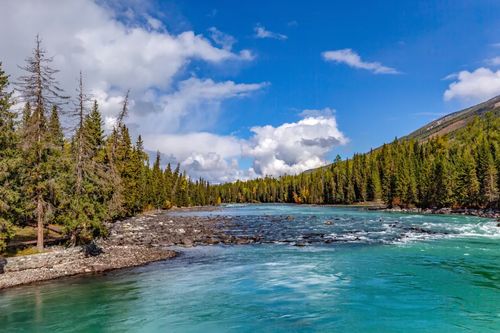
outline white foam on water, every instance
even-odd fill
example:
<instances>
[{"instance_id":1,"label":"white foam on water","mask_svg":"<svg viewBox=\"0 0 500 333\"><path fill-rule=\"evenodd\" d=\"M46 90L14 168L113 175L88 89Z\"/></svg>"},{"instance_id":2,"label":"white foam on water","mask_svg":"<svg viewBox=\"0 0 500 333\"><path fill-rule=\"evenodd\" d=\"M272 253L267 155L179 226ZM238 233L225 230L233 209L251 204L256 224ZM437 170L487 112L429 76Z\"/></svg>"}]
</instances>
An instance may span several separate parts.
<instances>
[{"instance_id":1,"label":"white foam on water","mask_svg":"<svg viewBox=\"0 0 500 333\"><path fill-rule=\"evenodd\" d=\"M417 241L441 239L462 238L479 238L500 239L500 229L497 225L498 222L492 221L487 222L480 222L458 223L460 222L452 223L442 223L426 222L421 224L422 229L432 232L433 233L422 233L411 231L404 233L401 238L394 241L385 242L391 244L403 244Z\"/></svg>"}]
</instances>

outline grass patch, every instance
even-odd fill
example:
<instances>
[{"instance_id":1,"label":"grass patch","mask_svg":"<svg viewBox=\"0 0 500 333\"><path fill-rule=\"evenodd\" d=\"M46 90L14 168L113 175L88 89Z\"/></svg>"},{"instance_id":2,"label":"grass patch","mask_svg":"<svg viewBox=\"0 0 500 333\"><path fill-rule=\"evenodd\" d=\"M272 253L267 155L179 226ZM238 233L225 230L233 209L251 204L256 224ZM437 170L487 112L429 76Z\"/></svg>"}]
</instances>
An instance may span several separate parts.
<instances>
[{"instance_id":1,"label":"grass patch","mask_svg":"<svg viewBox=\"0 0 500 333\"><path fill-rule=\"evenodd\" d=\"M39 250L35 247L29 247L24 249L16 251L15 255L13 256L23 256L36 254L44 252Z\"/></svg>"},{"instance_id":2,"label":"grass patch","mask_svg":"<svg viewBox=\"0 0 500 333\"><path fill-rule=\"evenodd\" d=\"M15 257L31 255L45 252L39 250L35 247L26 247L28 248L18 249L9 249L5 252L5 256L8 257Z\"/></svg>"}]
</instances>

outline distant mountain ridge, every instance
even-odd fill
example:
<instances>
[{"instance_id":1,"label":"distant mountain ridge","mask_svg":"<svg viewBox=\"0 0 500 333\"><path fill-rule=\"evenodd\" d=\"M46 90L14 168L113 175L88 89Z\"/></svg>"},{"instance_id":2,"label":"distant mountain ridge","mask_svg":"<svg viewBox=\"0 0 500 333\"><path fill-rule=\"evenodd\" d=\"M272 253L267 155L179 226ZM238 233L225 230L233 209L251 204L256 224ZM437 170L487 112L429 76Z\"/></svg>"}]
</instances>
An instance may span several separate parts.
<instances>
[{"instance_id":1,"label":"distant mountain ridge","mask_svg":"<svg viewBox=\"0 0 500 333\"><path fill-rule=\"evenodd\" d=\"M449 114L427 124L404 137L401 139L414 139L420 141L426 141L436 136L439 136L451 133L465 126L477 116L483 116L489 112L493 112L496 116L500 116L500 95L489 100L471 107Z\"/></svg>"}]
</instances>

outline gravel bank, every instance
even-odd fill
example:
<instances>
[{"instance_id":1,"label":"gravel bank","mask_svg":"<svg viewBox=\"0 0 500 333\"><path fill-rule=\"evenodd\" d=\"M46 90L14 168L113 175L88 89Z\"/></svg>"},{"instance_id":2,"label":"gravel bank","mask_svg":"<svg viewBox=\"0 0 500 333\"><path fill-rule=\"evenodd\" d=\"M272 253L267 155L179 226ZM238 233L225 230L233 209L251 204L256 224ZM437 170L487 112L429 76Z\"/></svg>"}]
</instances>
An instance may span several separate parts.
<instances>
[{"instance_id":1,"label":"gravel bank","mask_svg":"<svg viewBox=\"0 0 500 333\"><path fill-rule=\"evenodd\" d=\"M257 241L250 237L236 237L228 234L224 231L231 223L231 219L222 217L199 217L173 216L168 210L142 215L109 224L109 238L96 241L96 245L102 250L100 254L93 256L86 253L82 247L68 248L56 247L47 249L44 253L18 257L5 258L1 264L5 273L0 273L0 289L26 284L80 274L97 273L121 268L139 266L152 262L171 258L175 256L176 252L168 249L169 246L182 246L189 247L199 245L228 244L247 244Z\"/></svg>"}]
</instances>

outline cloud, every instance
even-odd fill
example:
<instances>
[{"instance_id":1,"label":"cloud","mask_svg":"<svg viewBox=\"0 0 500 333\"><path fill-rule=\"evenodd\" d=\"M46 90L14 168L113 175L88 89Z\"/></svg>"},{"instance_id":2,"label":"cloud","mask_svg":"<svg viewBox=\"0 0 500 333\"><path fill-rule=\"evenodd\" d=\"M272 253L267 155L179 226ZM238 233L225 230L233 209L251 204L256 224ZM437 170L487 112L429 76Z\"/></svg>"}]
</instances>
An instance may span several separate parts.
<instances>
[{"instance_id":1,"label":"cloud","mask_svg":"<svg viewBox=\"0 0 500 333\"><path fill-rule=\"evenodd\" d=\"M147 134L144 136L145 142L145 148L151 151L159 151L168 156L172 156L174 160L179 162L184 170L193 178L197 178L201 177L213 183L230 182L239 179L246 179L250 177L250 171L244 171L239 168L238 161L242 154L242 148L246 145L245 141L232 136L223 136L205 132L193 132L195 133L177 134Z\"/></svg>"},{"instance_id":2,"label":"cloud","mask_svg":"<svg viewBox=\"0 0 500 333\"><path fill-rule=\"evenodd\" d=\"M460 71L457 76L456 81L452 82L444 93L443 97L445 101L455 99L477 101L482 101L496 96L500 94L500 70L495 72L488 68L481 67L471 72L467 71Z\"/></svg>"},{"instance_id":3,"label":"cloud","mask_svg":"<svg viewBox=\"0 0 500 333\"><path fill-rule=\"evenodd\" d=\"M322 52L322 56L325 61L332 61L336 63L342 63L354 68L365 69L370 71L376 74L400 74L400 72L393 68L385 66L378 62L364 62L361 58L356 52L351 49L341 49L339 50L334 50Z\"/></svg>"},{"instance_id":4,"label":"cloud","mask_svg":"<svg viewBox=\"0 0 500 333\"><path fill-rule=\"evenodd\" d=\"M458 78L458 73L452 73L442 78L441 80L446 81L453 80Z\"/></svg>"},{"instance_id":5,"label":"cloud","mask_svg":"<svg viewBox=\"0 0 500 333\"><path fill-rule=\"evenodd\" d=\"M37 1L22 1L8 0L1 3L0 18L0 31L9 31L9 34L0 34L0 42L2 46L2 60L6 69L14 78L21 74L17 66L31 51L35 35L39 33L43 40L43 45L54 57L54 67L61 70L59 78L63 87L72 93L79 70L83 71L87 76L86 86L91 90L102 90L110 94L111 90L123 92L127 89L132 89L133 97L141 96L143 92L152 89L168 90L175 81L175 77L185 69L194 59L211 64L219 64L230 61L248 61L252 59L250 50L243 50L236 52L215 46L204 36L191 31L173 34L163 29L161 21L151 16L147 16L146 27L140 24L124 23L116 19L115 14L106 7L99 6L96 2L89 0L59 1L55 0Z\"/></svg>"},{"instance_id":6,"label":"cloud","mask_svg":"<svg viewBox=\"0 0 500 333\"><path fill-rule=\"evenodd\" d=\"M242 140L232 136L223 136L207 132L192 132L194 133L174 134L144 134L143 137L145 140L145 148L152 151L159 151L165 154L174 156L178 161L183 161L193 155L201 152L206 153L214 153L224 158L237 157L241 155Z\"/></svg>"},{"instance_id":7,"label":"cloud","mask_svg":"<svg viewBox=\"0 0 500 333\"><path fill-rule=\"evenodd\" d=\"M217 183L232 182L236 180L244 180L254 178L255 174L250 170L241 170L238 163L237 159L233 158L229 160L223 158L219 155L215 153L195 153L182 162L182 166L189 174L193 178L201 178L206 179L213 183Z\"/></svg>"},{"instance_id":8,"label":"cloud","mask_svg":"<svg viewBox=\"0 0 500 333\"><path fill-rule=\"evenodd\" d=\"M164 28L163 23L159 20L151 16L147 15L146 14L146 18L147 22L151 28L151 29L156 30L160 30Z\"/></svg>"},{"instance_id":9,"label":"cloud","mask_svg":"<svg viewBox=\"0 0 500 333\"><path fill-rule=\"evenodd\" d=\"M286 35L269 31L263 26L259 24L257 24L254 28L255 35L254 36L259 39L264 39L268 38L270 39L285 40L289 38Z\"/></svg>"},{"instance_id":10,"label":"cloud","mask_svg":"<svg viewBox=\"0 0 500 333\"><path fill-rule=\"evenodd\" d=\"M303 118L312 117L321 117L328 118L333 117L334 113L335 113L335 109L330 108L326 107L328 108L320 109L321 110L315 109L306 109L299 113L299 116Z\"/></svg>"},{"instance_id":11,"label":"cloud","mask_svg":"<svg viewBox=\"0 0 500 333\"><path fill-rule=\"evenodd\" d=\"M233 46L237 41L234 37L219 30L215 27L211 27L207 30L210 32L210 36L215 43L220 46L224 49L229 50L231 50Z\"/></svg>"},{"instance_id":12,"label":"cloud","mask_svg":"<svg viewBox=\"0 0 500 333\"><path fill-rule=\"evenodd\" d=\"M500 56L497 56L486 60L486 63L492 66L500 66Z\"/></svg>"},{"instance_id":13,"label":"cloud","mask_svg":"<svg viewBox=\"0 0 500 333\"><path fill-rule=\"evenodd\" d=\"M168 94L163 95L159 97L151 96L151 103L145 103L144 108L146 112L136 112L130 115L130 122L138 124L138 128L141 133L169 133L183 131L195 131L206 130L213 126L217 120L220 109L223 102L229 99L242 98L247 97L251 94L268 86L268 82L251 84L237 83L232 81L216 82L211 79L201 79L193 77L182 81L177 84L176 90ZM158 108L154 109L149 105L155 103L157 104Z\"/></svg>"},{"instance_id":14,"label":"cloud","mask_svg":"<svg viewBox=\"0 0 500 333\"><path fill-rule=\"evenodd\" d=\"M330 108L322 110L317 110L316 116L308 115L303 119L294 123L286 123L276 127L270 125L254 127L251 130L254 134L243 151L244 155L254 158L253 167L256 174L263 176L277 176L285 174L296 174L326 164L326 156L334 147L345 144L349 141L338 128L336 120Z\"/></svg>"},{"instance_id":15,"label":"cloud","mask_svg":"<svg viewBox=\"0 0 500 333\"><path fill-rule=\"evenodd\" d=\"M326 157L330 151L339 145L343 145L349 141L338 128L332 109L326 108L322 110L308 110L302 113L303 118L297 122L283 124L276 127L270 125L253 127L251 130L253 134L249 139L243 139L232 136L218 135L206 132L194 132L186 134L153 134L149 133L144 136L146 149L153 151L158 150L178 161L191 177L202 177L214 183L229 182L239 179L248 179L266 175L275 176L286 174L295 174L327 164ZM247 169L240 168L238 161L242 158L249 158L253 160L252 167Z\"/></svg>"}]
</instances>

